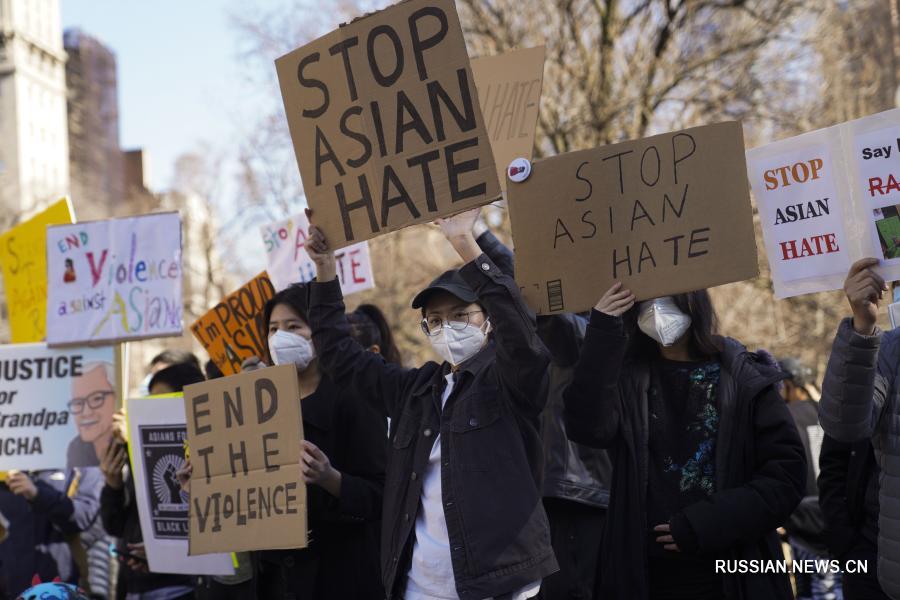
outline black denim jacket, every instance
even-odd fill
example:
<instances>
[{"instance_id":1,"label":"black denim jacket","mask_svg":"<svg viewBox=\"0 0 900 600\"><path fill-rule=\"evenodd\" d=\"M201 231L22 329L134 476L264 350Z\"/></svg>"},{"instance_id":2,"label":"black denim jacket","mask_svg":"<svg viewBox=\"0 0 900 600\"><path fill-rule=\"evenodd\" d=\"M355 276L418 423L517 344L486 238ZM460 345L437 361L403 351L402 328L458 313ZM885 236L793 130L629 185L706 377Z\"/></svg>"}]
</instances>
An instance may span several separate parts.
<instances>
[{"instance_id":1,"label":"black denim jacket","mask_svg":"<svg viewBox=\"0 0 900 600\"><path fill-rule=\"evenodd\" d=\"M456 588L461 598L479 599L507 594L558 570L551 547L548 521L541 502L542 445L538 422L547 397L546 378L548 355L536 333L535 316L524 304L514 280L500 271L484 254L460 269L461 275L477 294L493 325L492 342L460 367L455 387L441 412L441 395L449 365L430 362L415 370L388 364L379 356L366 351L351 338L338 281L311 283L309 315L320 366L338 385L366 391L353 396L367 399L392 422L382 521L382 574L388 598L402 597L409 568L424 474L435 435L441 433L442 489Z\"/></svg>"}]
</instances>

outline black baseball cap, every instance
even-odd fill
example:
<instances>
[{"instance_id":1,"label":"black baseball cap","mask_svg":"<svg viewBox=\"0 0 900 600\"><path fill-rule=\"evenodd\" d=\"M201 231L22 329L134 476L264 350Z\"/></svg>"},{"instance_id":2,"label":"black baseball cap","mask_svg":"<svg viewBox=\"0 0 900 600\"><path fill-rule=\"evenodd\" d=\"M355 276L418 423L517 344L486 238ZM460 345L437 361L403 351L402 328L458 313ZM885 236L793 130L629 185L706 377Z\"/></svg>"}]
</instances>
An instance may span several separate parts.
<instances>
[{"instance_id":1,"label":"black baseball cap","mask_svg":"<svg viewBox=\"0 0 900 600\"><path fill-rule=\"evenodd\" d=\"M451 269L442 274L430 283L428 287L423 290L416 295L412 302L412 309L420 309L425 307L429 298L435 293L439 291L444 291L450 293L466 303L472 303L477 301L478 297L462 277L457 269Z\"/></svg>"}]
</instances>

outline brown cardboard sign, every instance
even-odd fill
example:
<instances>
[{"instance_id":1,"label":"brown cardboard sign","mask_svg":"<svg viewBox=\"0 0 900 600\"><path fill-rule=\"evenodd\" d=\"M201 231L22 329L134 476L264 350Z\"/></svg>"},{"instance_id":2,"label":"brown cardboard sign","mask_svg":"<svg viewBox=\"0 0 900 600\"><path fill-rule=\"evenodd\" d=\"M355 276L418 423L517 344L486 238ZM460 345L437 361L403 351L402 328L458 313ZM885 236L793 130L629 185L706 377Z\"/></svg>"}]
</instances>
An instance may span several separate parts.
<instances>
[{"instance_id":1,"label":"brown cardboard sign","mask_svg":"<svg viewBox=\"0 0 900 600\"><path fill-rule=\"evenodd\" d=\"M267 335L264 319L264 309L266 302L274 296L275 289L266 271L264 271L226 297L191 325L191 332L209 354L211 359L222 371L225 375L232 375L240 372L241 365L244 360L253 356L262 358L266 357Z\"/></svg>"},{"instance_id":2,"label":"brown cardboard sign","mask_svg":"<svg viewBox=\"0 0 900 600\"><path fill-rule=\"evenodd\" d=\"M615 281L621 281L641 300L757 277L758 267L741 124L726 122L563 155L536 162L529 178L521 183L509 183L509 208L516 255L516 278L529 305L539 313L579 312L591 308Z\"/></svg>"},{"instance_id":3,"label":"brown cardboard sign","mask_svg":"<svg viewBox=\"0 0 900 600\"><path fill-rule=\"evenodd\" d=\"M189 555L269 549L303 548L307 545L307 490L300 476L300 448L303 435L296 367L292 365L281 365L188 386L184 390L188 440L193 468L189 516Z\"/></svg>"},{"instance_id":4,"label":"brown cardboard sign","mask_svg":"<svg viewBox=\"0 0 900 600\"><path fill-rule=\"evenodd\" d=\"M417 223L426 222L494 201L501 193L454 0L408 0L356 20L280 58L275 61L287 117L305 193L314 214L313 219L336 249Z\"/></svg>"},{"instance_id":5,"label":"brown cardboard sign","mask_svg":"<svg viewBox=\"0 0 900 600\"><path fill-rule=\"evenodd\" d=\"M540 107L545 56L545 48L542 46L512 51L499 55L473 59L471 64L483 116L493 152L501 188L505 191L507 187L506 169L515 158L532 158L537 123Z\"/></svg>"}]
</instances>

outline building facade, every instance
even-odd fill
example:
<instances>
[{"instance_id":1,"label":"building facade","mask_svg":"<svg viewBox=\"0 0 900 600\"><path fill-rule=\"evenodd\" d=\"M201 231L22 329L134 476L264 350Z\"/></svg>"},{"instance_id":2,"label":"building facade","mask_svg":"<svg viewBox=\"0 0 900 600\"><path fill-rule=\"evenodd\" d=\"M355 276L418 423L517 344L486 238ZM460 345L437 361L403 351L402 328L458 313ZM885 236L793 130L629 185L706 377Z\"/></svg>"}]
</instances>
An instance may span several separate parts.
<instances>
[{"instance_id":1,"label":"building facade","mask_svg":"<svg viewBox=\"0 0 900 600\"><path fill-rule=\"evenodd\" d=\"M70 181L70 195L78 209L76 213L80 221L107 218L126 200L124 158L119 139L118 88L115 53L97 39L76 28L66 29L63 37L65 50L68 56L66 71Z\"/></svg>"},{"instance_id":2,"label":"building facade","mask_svg":"<svg viewBox=\"0 0 900 600\"><path fill-rule=\"evenodd\" d=\"M67 193L69 189L69 161L65 69L66 55L63 48L58 0L0 0L0 205L4 210L3 225L8 226Z\"/></svg>"}]
</instances>

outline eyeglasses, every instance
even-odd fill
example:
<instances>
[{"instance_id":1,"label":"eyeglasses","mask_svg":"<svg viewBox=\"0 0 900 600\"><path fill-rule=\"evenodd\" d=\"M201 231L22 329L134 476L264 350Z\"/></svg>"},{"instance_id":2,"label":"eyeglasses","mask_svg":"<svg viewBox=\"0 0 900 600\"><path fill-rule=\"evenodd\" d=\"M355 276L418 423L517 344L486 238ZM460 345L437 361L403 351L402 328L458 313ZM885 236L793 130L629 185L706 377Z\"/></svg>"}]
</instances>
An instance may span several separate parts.
<instances>
[{"instance_id":1,"label":"eyeglasses","mask_svg":"<svg viewBox=\"0 0 900 600\"><path fill-rule=\"evenodd\" d=\"M465 312L457 312L452 314L450 319L446 321L437 315L427 316L421 320L421 326L424 333L429 336L434 336L438 335L444 326L456 331L460 331L466 328L470 322L470 315L476 314L485 312L480 310Z\"/></svg>"},{"instance_id":2,"label":"eyeglasses","mask_svg":"<svg viewBox=\"0 0 900 600\"><path fill-rule=\"evenodd\" d=\"M86 404L92 410L99 409L105 402L107 397L115 393L112 391L97 391L83 397L73 398L68 404L69 411L74 415L78 415L83 412Z\"/></svg>"}]
</instances>

